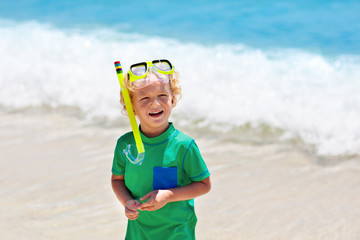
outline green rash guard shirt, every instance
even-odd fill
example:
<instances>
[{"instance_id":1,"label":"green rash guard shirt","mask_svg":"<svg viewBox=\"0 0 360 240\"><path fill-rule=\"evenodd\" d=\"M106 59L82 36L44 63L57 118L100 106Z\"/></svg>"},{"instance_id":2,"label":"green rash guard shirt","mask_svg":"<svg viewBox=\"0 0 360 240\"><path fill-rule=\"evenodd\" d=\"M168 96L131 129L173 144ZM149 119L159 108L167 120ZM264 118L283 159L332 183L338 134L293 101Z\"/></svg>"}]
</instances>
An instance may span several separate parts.
<instances>
[{"instance_id":1,"label":"green rash guard shirt","mask_svg":"<svg viewBox=\"0 0 360 240\"><path fill-rule=\"evenodd\" d=\"M185 186L194 181L200 181L210 176L210 174L195 142L194 139L179 131L170 123L169 128L161 135L150 139L141 133L141 137L143 141L145 149L145 158L141 165L132 164L127 158L123 151L129 144L136 146L132 132L127 133L118 139L114 154L112 173L115 175L124 175L125 183L133 198L138 200L146 194L154 190L174 188ZM139 216L136 220L128 220L127 230L125 239L132 240L154 239L155 240L195 239L195 228L197 220L194 209L194 199L189 200L173 202L168 203L162 208L155 211L140 211Z\"/></svg>"}]
</instances>

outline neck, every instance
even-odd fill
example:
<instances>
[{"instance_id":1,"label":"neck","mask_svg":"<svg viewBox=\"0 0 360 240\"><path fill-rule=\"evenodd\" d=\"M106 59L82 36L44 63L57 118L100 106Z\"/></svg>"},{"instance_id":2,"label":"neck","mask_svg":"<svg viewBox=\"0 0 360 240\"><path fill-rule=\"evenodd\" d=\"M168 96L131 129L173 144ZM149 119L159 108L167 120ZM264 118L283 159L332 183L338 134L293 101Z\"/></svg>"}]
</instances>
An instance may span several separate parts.
<instances>
[{"instance_id":1,"label":"neck","mask_svg":"<svg viewBox=\"0 0 360 240\"><path fill-rule=\"evenodd\" d=\"M141 129L141 131L145 136L149 138L153 138L161 135L162 134L169 128L170 124L171 123L167 123L166 125L160 128L154 129L148 129L144 128L141 126L140 125Z\"/></svg>"}]
</instances>

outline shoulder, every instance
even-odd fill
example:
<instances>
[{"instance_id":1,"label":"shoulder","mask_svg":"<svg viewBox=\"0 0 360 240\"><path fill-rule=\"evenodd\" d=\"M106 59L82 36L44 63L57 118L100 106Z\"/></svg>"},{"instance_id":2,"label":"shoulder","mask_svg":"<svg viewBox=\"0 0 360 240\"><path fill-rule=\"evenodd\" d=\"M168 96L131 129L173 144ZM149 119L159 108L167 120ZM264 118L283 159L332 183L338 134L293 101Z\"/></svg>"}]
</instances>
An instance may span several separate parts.
<instances>
[{"instance_id":1,"label":"shoulder","mask_svg":"<svg viewBox=\"0 0 360 240\"><path fill-rule=\"evenodd\" d=\"M134 137L132 132L127 132L129 133L126 133L120 137L119 137L117 141L117 145L119 146L123 144L127 145L128 144L133 142L134 141Z\"/></svg>"},{"instance_id":2,"label":"shoulder","mask_svg":"<svg viewBox=\"0 0 360 240\"><path fill-rule=\"evenodd\" d=\"M187 151L191 148L197 148L197 144L195 142L194 138L178 130L177 134L174 137L171 142L179 148L177 149L182 149L186 151Z\"/></svg>"},{"instance_id":3,"label":"shoulder","mask_svg":"<svg viewBox=\"0 0 360 240\"><path fill-rule=\"evenodd\" d=\"M131 131L129 132L128 132L119 137L118 142L120 140L124 140L129 139L133 136L133 132Z\"/></svg>"},{"instance_id":4,"label":"shoulder","mask_svg":"<svg viewBox=\"0 0 360 240\"><path fill-rule=\"evenodd\" d=\"M194 139L190 136L178 130L177 131L177 132L174 137L174 141L176 141L178 143L182 143L187 144L185 143L190 143L194 142Z\"/></svg>"}]
</instances>

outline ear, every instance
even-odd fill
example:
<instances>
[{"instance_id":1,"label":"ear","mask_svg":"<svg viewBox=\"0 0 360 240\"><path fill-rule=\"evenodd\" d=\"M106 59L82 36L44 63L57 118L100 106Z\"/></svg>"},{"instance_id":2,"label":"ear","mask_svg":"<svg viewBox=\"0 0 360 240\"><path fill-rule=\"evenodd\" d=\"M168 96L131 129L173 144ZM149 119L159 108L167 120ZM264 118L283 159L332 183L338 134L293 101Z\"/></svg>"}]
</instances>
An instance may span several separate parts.
<instances>
[{"instance_id":1,"label":"ear","mask_svg":"<svg viewBox=\"0 0 360 240\"><path fill-rule=\"evenodd\" d=\"M172 105L173 109L175 107L175 103L174 98L175 98L173 94L171 100Z\"/></svg>"},{"instance_id":2,"label":"ear","mask_svg":"<svg viewBox=\"0 0 360 240\"><path fill-rule=\"evenodd\" d=\"M132 106L133 112L136 117L137 115L137 114L135 110L134 106Z\"/></svg>"}]
</instances>

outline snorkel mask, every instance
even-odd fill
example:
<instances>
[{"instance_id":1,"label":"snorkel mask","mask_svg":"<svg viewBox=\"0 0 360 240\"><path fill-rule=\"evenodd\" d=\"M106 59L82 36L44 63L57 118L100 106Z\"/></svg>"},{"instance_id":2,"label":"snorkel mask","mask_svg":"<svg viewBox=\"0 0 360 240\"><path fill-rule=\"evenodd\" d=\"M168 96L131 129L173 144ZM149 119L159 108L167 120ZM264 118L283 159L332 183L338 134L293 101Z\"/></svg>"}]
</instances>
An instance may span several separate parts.
<instances>
[{"instance_id":1,"label":"snorkel mask","mask_svg":"<svg viewBox=\"0 0 360 240\"><path fill-rule=\"evenodd\" d=\"M155 81L159 81L163 83L169 83L170 75L174 73L174 69L172 65L168 60L163 59L161 60L154 60L150 62L143 62L131 65L128 74L131 85L131 87L136 88L141 88L146 86Z\"/></svg>"},{"instance_id":2,"label":"snorkel mask","mask_svg":"<svg viewBox=\"0 0 360 240\"><path fill-rule=\"evenodd\" d=\"M159 81L165 83L169 83L170 75L174 73L174 69L171 63L167 60L154 60L150 62L143 62L131 65L128 74L131 85L131 87L136 88L141 88L146 86L154 81ZM130 143L123 151L124 153L131 163L141 165L145 157L145 151L138 126L136 121L135 116L131 102L130 95L128 90L124 84L124 77L120 61L114 62L123 97L129 118L131 126L134 136L138 153L136 157L131 153L132 146Z\"/></svg>"}]
</instances>

